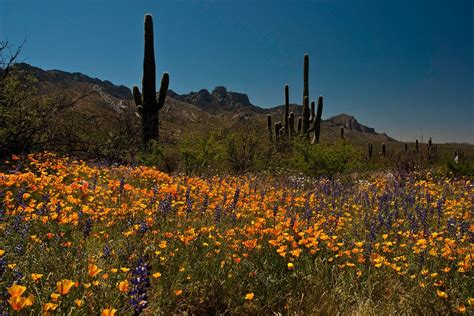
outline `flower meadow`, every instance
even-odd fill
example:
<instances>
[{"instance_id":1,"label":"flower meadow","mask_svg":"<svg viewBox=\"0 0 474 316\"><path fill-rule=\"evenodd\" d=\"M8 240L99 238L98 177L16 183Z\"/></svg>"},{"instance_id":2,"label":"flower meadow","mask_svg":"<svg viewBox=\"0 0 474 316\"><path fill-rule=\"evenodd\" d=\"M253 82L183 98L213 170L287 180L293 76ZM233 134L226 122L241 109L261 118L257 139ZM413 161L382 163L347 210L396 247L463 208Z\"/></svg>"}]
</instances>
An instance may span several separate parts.
<instances>
[{"instance_id":1,"label":"flower meadow","mask_svg":"<svg viewBox=\"0 0 474 316\"><path fill-rule=\"evenodd\" d=\"M84 315L227 314L389 314L396 313L437 314L474 313L472 266L474 232L473 216L474 186L470 179L449 179L428 175L413 175L400 181L396 178L379 174L362 179L331 180L263 175L204 177L171 176L149 167L89 163L48 153L12 157L1 165L0 182L0 315Z\"/></svg>"}]
</instances>

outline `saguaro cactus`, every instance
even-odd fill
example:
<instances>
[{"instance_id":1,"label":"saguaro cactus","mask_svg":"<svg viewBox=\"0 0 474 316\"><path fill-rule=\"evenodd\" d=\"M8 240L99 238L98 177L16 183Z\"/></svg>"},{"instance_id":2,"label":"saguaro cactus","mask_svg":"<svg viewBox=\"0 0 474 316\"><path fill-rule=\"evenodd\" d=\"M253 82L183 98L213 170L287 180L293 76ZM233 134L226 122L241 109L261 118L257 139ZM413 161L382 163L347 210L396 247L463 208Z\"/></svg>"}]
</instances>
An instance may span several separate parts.
<instances>
[{"instance_id":1,"label":"saguaro cactus","mask_svg":"<svg viewBox=\"0 0 474 316\"><path fill-rule=\"evenodd\" d=\"M304 104L306 96L309 100L309 56L310 55L306 54L304 56L304 77L303 96L303 104Z\"/></svg>"},{"instance_id":2,"label":"saguaro cactus","mask_svg":"<svg viewBox=\"0 0 474 316\"><path fill-rule=\"evenodd\" d=\"M303 77L304 82L303 87L303 112L302 114L303 118L302 127L302 131L305 136L308 136L308 131L310 127L310 110L309 105L310 107L309 100L309 55L305 53L304 58L304 68L303 73L304 79Z\"/></svg>"},{"instance_id":3,"label":"saguaro cactus","mask_svg":"<svg viewBox=\"0 0 474 316\"><path fill-rule=\"evenodd\" d=\"M382 156L385 156L386 154L386 147L385 143L382 143L381 152Z\"/></svg>"},{"instance_id":4,"label":"saguaro cactus","mask_svg":"<svg viewBox=\"0 0 474 316\"><path fill-rule=\"evenodd\" d=\"M293 112L291 112L289 116L289 131L291 138L295 133L295 116Z\"/></svg>"},{"instance_id":5,"label":"saguaro cactus","mask_svg":"<svg viewBox=\"0 0 474 316\"><path fill-rule=\"evenodd\" d=\"M301 116L299 117L298 118L297 130L298 134L300 134L302 129L302 118Z\"/></svg>"},{"instance_id":6,"label":"saguaro cactus","mask_svg":"<svg viewBox=\"0 0 474 316\"><path fill-rule=\"evenodd\" d=\"M369 142L368 143L368 155L369 159L372 159L373 148L373 144Z\"/></svg>"},{"instance_id":7,"label":"saguaro cactus","mask_svg":"<svg viewBox=\"0 0 474 316\"><path fill-rule=\"evenodd\" d=\"M317 112L316 116L314 120L314 134L315 132L314 142L319 143L320 139L321 123L322 114L323 108L323 98L324 97L320 96L318 98L318 103Z\"/></svg>"},{"instance_id":8,"label":"saguaro cactus","mask_svg":"<svg viewBox=\"0 0 474 316\"><path fill-rule=\"evenodd\" d=\"M417 153L419 150L419 142L417 138L416 140L415 145L415 149Z\"/></svg>"},{"instance_id":9,"label":"saguaro cactus","mask_svg":"<svg viewBox=\"0 0 474 316\"><path fill-rule=\"evenodd\" d=\"M154 43L153 24L152 15L146 14L144 20L144 54L143 67L142 90L142 94L137 86L133 86L133 94L136 105L142 121L143 143L146 145L151 140L159 138L159 112L164 106L169 84L169 77L168 73L164 73L162 77L159 93L157 99L156 92L156 69L154 51Z\"/></svg>"},{"instance_id":10,"label":"saguaro cactus","mask_svg":"<svg viewBox=\"0 0 474 316\"><path fill-rule=\"evenodd\" d=\"M340 135L341 139L345 140L343 139L345 139L344 136L344 127L341 127L340 130Z\"/></svg>"},{"instance_id":11,"label":"saguaro cactus","mask_svg":"<svg viewBox=\"0 0 474 316\"><path fill-rule=\"evenodd\" d=\"M285 90L285 108L284 121L285 135L289 136L290 135L289 118L289 87L287 83L285 86L284 92Z\"/></svg>"},{"instance_id":12,"label":"saguaro cactus","mask_svg":"<svg viewBox=\"0 0 474 316\"><path fill-rule=\"evenodd\" d=\"M272 119L270 114L268 114L267 117L267 125L269 134L269 138L271 142L272 140L272 132L273 134L272 129Z\"/></svg>"},{"instance_id":13,"label":"saguaro cactus","mask_svg":"<svg viewBox=\"0 0 474 316\"><path fill-rule=\"evenodd\" d=\"M314 123L316 117L315 110L315 102L313 101L311 102L310 111L311 109L310 118L310 122Z\"/></svg>"},{"instance_id":14,"label":"saguaro cactus","mask_svg":"<svg viewBox=\"0 0 474 316\"><path fill-rule=\"evenodd\" d=\"M307 137L310 125L309 115L310 117L309 101L308 97L305 97L304 100L303 107L303 111L302 116L303 114L302 130L305 135Z\"/></svg>"}]
</instances>

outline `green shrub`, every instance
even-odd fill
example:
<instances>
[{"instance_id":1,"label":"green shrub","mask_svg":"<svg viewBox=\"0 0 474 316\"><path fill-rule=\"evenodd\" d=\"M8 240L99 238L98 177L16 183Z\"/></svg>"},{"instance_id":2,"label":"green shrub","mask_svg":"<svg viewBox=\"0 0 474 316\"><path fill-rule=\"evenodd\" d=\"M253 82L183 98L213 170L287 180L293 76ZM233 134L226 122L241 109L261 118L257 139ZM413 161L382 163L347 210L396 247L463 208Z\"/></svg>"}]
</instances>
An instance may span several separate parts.
<instances>
[{"instance_id":1,"label":"green shrub","mask_svg":"<svg viewBox=\"0 0 474 316\"><path fill-rule=\"evenodd\" d=\"M451 160L447 160L446 165L447 169L450 174L457 177L463 176L470 177L474 177L474 163L470 162L460 163L456 163Z\"/></svg>"},{"instance_id":2,"label":"green shrub","mask_svg":"<svg viewBox=\"0 0 474 316\"><path fill-rule=\"evenodd\" d=\"M352 171L361 167L361 164L363 155L361 150L345 142L340 142L336 144L323 144L311 145L307 143L297 142L295 146L294 165L297 170L311 176L322 176L333 177L337 174Z\"/></svg>"}]
</instances>

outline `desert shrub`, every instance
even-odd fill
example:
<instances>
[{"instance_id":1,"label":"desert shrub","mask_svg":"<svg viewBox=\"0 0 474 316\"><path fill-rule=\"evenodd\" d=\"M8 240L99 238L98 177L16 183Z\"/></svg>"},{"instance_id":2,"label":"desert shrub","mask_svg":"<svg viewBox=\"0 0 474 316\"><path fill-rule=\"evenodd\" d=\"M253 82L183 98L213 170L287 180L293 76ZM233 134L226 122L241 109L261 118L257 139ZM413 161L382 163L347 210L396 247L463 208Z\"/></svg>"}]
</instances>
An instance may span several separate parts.
<instances>
[{"instance_id":1,"label":"desert shrub","mask_svg":"<svg viewBox=\"0 0 474 316\"><path fill-rule=\"evenodd\" d=\"M323 143L315 145L311 145L306 142L295 142L294 163L295 169L308 175L317 177L322 176L333 177L337 174L345 172L349 172L355 170L361 166L362 159L363 155L361 150L345 142L341 142L334 144L327 144Z\"/></svg>"},{"instance_id":2,"label":"desert shrub","mask_svg":"<svg viewBox=\"0 0 474 316\"><path fill-rule=\"evenodd\" d=\"M172 173L176 172L179 168L180 162L179 157L179 153L174 145L168 145L161 144L156 141L151 141L148 147L143 149L137 154L136 158L139 163L148 166L152 166L156 167L160 170L168 173Z\"/></svg>"},{"instance_id":3,"label":"desert shrub","mask_svg":"<svg viewBox=\"0 0 474 316\"><path fill-rule=\"evenodd\" d=\"M240 173L255 171L265 168L267 163L272 157L272 146L268 142L263 140L261 136L261 129L256 125L249 123L247 127L241 127L225 131L223 134L226 153L226 158L230 171Z\"/></svg>"},{"instance_id":4,"label":"desert shrub","mask_svg":"<svg viewBox=\"0 0 474 316\"><path fill-rule=\"evenodd\" d=\"M460 177L464 176L469 177L474 177L474 163L470 162L466 162L462 163L461 162L457 163L451 160L447 160L446 163L446 167L449 175L455 176L456 177Z\"/></svg>"},{"instance_id":5,"label":"desert shrub","mask_svg":"<svg viewBox=\"0 0 474 316\"><path fill-rule=\"evenodd\" d=\"M180 143L179 148L182 169L187 175L206 174L212 174L226 169L225 162L225 156L226 154L223 142L218 132L211 132L204 135L193 134L188 136Z\"/></svg>"}]
</instances>

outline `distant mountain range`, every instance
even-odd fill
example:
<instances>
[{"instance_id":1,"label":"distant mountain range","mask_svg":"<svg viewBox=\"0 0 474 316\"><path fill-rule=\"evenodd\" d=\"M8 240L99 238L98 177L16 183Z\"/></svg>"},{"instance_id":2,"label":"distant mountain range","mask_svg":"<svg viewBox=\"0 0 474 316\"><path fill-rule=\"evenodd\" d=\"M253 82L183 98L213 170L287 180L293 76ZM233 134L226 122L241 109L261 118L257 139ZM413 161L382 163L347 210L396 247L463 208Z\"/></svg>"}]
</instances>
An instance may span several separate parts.
<instances>
[{"instance_id":1,"label":"distant mountain range","mask_svg":"<svg viewBox=\"0 0 474 316\"><path fill-rule=\"evenodd\" d=\"M172 90L168 91L165 107L162 111L162 116L161 128L164 132L177 137L189 131L203 131L221 128L228 128L249 120L255 120L261 123L266 129L265 123L267 114L273 115L274 121L283 120L284 106L280 105L270 108L262 108L252 104L246 94L229 91L224 86L219 86L210 92L205 89L180 95ZM86 107L88 111L113 111L118 109L112 104L117 104L134 106L132 94L130 88L122 85L115 85L109 81L93 78L78 72L71 73L59 70L43 70L25 63L19 63L14 66L12 71L26 72L35 76L40 84L42 93L69 93L73 95L94 91L90 96L82 100L78 106ZM359 123L355 117L347 114L340 114L322 121L322 139L333 141L339 139L340 127L346 129L345 136L348 140L363 145L370 141L376 143L396 141L384 133L378 133L372 128ZM301 106L292 103L291 109L298 117L301 112Z\"/></svg>"}]
</instances>

